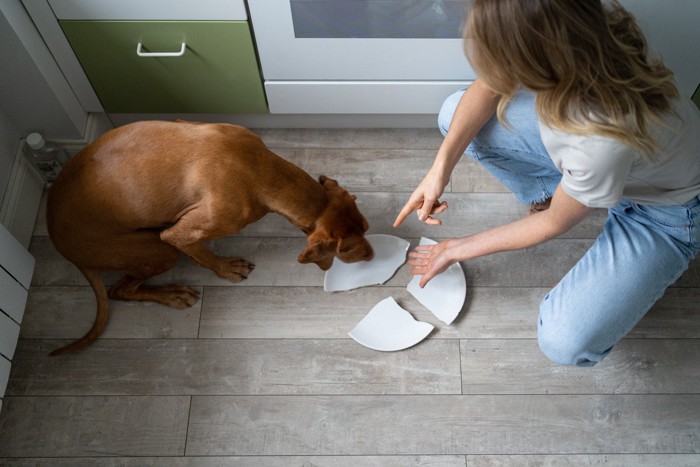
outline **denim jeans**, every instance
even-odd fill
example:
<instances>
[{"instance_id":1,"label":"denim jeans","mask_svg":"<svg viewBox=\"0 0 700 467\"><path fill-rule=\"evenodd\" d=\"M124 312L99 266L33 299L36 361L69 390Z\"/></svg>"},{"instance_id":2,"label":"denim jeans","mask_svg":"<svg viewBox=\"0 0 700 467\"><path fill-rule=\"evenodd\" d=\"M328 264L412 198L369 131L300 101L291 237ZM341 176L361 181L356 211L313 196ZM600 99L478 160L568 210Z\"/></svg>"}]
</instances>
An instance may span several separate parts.
<instances>
[{"instance_id":1,"label":"denim jeans","mask_svg":"<svg viewBox=\"0 0 700 467\"><path fill-rule=\"evenodd\" d=\"M538 322L538 342L543 353L556 363L567 365L591 366L602 360L612 349L615 343L627 334L664 293L667 287L674 283L688 267L689 263L700 250L700 195L682 205L640 205L625 199L609 210L603 231L583 257L541 301ZM506 108L507 129L494 117L486 124L468 147L466 154L478 161L514 194L517 200L523 203L537 202L552 196L561 178L542 143L532 93L520 92ZM438 118L439 128L445 135L463 91L451 95L444 103Z\"/></svg>"}]
</instances>

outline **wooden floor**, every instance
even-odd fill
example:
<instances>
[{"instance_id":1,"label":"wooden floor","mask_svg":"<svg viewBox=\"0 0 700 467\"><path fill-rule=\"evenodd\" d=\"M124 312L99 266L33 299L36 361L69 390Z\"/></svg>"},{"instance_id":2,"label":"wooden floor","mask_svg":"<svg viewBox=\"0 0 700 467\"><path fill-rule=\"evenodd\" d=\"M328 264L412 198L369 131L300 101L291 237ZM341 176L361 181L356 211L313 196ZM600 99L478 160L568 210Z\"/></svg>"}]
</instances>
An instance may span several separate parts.
<instances>
[{"instance_id":1,"label":"wooden floor","mask_svg":"<svg viewBox=\"0 0 700 467\"><path fill-rule=\"evenodd\" d=\"M102 339L81 354L48 359L47 352L86 332L94 315L94 296L77 270L54 252L40 217L30 249L37 263L19 344L0 418L0 466L201 466L442 467L571 465L700 466L700 262L696 259L683 277L600 365L586 369L555 366L538 349L535 324L540 298L581 256L600 230L605 212L599 212L564 237L530 250L491 256L464 264L468 287L468 299L456 323L445 327L405 291L410 275L405 265L386 284L342 293L323 292L323 271L295 261L304 244L303 234L273 214L236 236L213 243L219 254L240 255L258 265L248 280L235 286L185 260L155 282L183 281L203 292L196 306L182 312L153 304L112 302L111 321ZM430 164L441 139L437 130L260 130L269 147L314 175L329 174L354 193L371 226L369 233L393 234L417 243L421 236L437 239L468 234L521 217L525 211L491 177L468 160L461 161L445 196L450 206L441 228L422 225L412 216L399 230L390 226L397 213ZM390 296L419 319L437 327L427 339L409 350L387 353L370 350L353 341L346 333L379 301ZM105 275L110 284L118 277Z\"/></svg>"}]
</instances>

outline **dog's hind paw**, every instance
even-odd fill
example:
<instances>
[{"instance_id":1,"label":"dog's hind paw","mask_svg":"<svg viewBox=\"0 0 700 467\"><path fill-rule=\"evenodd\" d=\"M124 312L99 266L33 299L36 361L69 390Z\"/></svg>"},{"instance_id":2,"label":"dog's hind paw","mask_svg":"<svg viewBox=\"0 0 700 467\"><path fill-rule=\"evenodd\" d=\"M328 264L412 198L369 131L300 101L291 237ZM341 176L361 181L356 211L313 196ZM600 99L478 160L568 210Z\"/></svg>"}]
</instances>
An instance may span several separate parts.
<instances>
[{"instance_id":1,"label":"dog's hind paw","mask_svg":"<svg viewBox=\"0 0 700 467\"><path fill-rule=\"evenodd\" d=\"M109 290L109 298L117 300L150 301L174 308L183 309L194 305L200 296L198 291L184 285L175 284L158 286L145 286L141 285L135 286L133 282L125 281L124 279Z\"/></svg>"},{"instance_id":2,"label":"dog's hind paw","mask_svg":"<svg viewBox=\"0 0 700 467\"><path fill-rule=\"evenodd\" d=\"M199 291L183 285L167 285L159 288L160 299L158 301L167 306L178 309L184 309L194 305L199 297Z\"/></svg>"},{"instance_id":3,"label":"dog's hind paw","mask_svg":"<svg viewBox=\"0 0 700 467\"><path fill-rule=\"evenodd\" d=\"M248 275L254 270L255 266L254 264L239 258L226 258L220 265L216 272L221 277L231 282L235 283L247 279Z\"/></svg>"}]
</instances>

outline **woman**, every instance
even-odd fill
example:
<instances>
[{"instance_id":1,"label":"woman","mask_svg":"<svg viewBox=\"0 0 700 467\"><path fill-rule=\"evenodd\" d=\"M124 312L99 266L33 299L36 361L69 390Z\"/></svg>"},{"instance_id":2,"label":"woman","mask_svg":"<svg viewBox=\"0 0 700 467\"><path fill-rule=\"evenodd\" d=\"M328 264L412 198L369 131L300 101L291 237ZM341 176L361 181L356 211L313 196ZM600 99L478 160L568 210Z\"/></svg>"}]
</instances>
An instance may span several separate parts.
<instances>
[{"instance_id":1,"label":"woman","mask_svg":"<svg viewBox=\"0 0 700 467\"><path fill-rule=\"evenodd\" d=\"M523 202L531 205L531 216L470 236L443 241L433 246L422 246L411 252L409 261L422 286L453 263L495 253L531 247L567 232L595 208L607 208L609 215L601 235L584 256L541 301L538 323L538 340L543 353L559 364L590 366L600 361L681 275L700 248L700 113L691 100L680 97L669 69L647 55L646 43L632 16L615 1L603 5L600 0L474 0L466 25L465 50L479 78L465 91L449 97L441 109L439 124L445 137L433 165L397 217L395 228L413 211L427 224L441 224L435 215L447 210L447 203L438 201L460 156L465 152L480 162Z\"/></svg>"}]
</instances>

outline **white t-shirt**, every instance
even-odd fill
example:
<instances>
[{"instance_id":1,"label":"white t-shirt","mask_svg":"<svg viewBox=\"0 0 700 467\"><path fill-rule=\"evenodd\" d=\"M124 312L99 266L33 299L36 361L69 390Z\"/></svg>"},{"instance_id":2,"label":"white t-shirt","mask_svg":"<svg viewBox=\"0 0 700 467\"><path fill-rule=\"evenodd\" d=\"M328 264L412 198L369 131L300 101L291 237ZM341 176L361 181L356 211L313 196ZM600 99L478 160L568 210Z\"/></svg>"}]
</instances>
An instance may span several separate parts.
<instances>
[{"instance_id":1,"label":"white t-shirt","mask_svg":"<svg viewBox=\"0 0 700 467\"><path fill-rule=\"evenodd\" d=\"M655 157L654 162L649 162L641 153L611 138L574 135L550 128L540 123L540 130L543 143L555 165L562 174L561 186L567 194L587 206L606 208L616 206L622 197L640 204L661 205L682 204L700 194L700 111L691 100L684 98L674 102L673 107L679 117L669 114L665 119L667 126L656 126L650 132L662 149Z\"/></svg>"}]
</instances>

